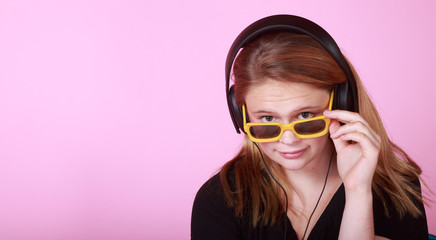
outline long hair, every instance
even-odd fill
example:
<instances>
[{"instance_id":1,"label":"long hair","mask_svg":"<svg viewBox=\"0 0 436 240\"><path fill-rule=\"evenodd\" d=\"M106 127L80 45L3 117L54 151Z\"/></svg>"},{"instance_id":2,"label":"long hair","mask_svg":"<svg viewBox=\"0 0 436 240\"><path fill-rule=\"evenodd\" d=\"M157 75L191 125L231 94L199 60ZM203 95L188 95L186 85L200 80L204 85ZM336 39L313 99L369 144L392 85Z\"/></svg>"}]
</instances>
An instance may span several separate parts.
<instances>
[{"instance_id":1,"label":"long hair","mask_svg":"<svg viewBox=\"0 0 436 240\"><path fill-rule=\"evenodd\" d=\"M328 52L317 42L307 35L296 33L278 31L263 35L242 49L235 60L233 68L233 75L236 101L238 105L244 104L246 94L250 87L261 84L267 79L286 82L293 82L309 84L317 88L329 90L333 89L335 84L346 82L346 76ZM253 226L262 225L273 225L282 219L286 209L284 197L277 184L266 171L258 152L253 143L245 136L244 144L237 156L223 166L220 173L220 177L224 192L225 198L229 206L233 208L237 216L249 215L252 219ZM423 213L414 203L423 201L419 187L412 183L419 180L421 169L403 150L390 141L375 107L364 88L354 69L352 69L355 75L358 90L359 110L360 114L381 138L381 145L379 157L372 184L372 189L383 202L385 209L385 215L389 218L392 208L401 217L408 213L416 217ZM264 155L266 163L274 176L280 183L284 183L284 172L279 165Z\"/></svg>"}]
</instances>

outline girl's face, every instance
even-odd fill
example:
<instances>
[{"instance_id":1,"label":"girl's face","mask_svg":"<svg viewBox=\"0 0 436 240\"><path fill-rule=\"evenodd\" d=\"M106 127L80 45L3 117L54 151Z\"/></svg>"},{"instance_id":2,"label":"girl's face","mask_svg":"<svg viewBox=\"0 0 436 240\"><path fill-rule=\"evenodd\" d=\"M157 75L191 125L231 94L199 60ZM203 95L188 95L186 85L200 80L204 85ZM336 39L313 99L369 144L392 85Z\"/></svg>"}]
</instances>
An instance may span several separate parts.
<instances>
[{"instance_id":1,"label":"girl's face","mask_svg":"<svg viewBox=\"0 0 436 240\"><path fill-rule=\"evenodd\" d=\"M264 84L250 87L247 93L245 100L247 111L251 122L279 122L284 124L288 124L296 120L314 117L323 115L323 111L328 107L330 93L326 90L319 89L307 84L283 82L272 80L267 80ZM262 143L258 143L266 155L275 162L282 166L286 170L295 171L303 169L309 170L314 169L325 159L329 159L332 149L332 145L328 134L317 138L301 139L295 136L292 131L286 130L279 141Z\"/></svg>"}]
</instances>

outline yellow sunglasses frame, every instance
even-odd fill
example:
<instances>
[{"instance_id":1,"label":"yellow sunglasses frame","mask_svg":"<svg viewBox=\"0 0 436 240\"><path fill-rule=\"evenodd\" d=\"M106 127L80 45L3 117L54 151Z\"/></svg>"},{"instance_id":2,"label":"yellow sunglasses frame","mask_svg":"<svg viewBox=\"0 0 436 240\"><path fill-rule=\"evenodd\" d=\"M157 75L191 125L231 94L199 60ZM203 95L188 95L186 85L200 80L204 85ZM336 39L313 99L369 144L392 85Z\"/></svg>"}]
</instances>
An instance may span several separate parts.
<instances>
[{"instance_id":1,"label":"yellow sunglasses frame","mask_svg":"<svg viewBox=\"0 0 436 240\"><path fill-rule=\"evenodd\" d=\"M285 130L290 130L299 138L303 138L305 139L310 138L314 138L319 137L325 135L328 131L329 125L331 120L325 116L320 116L308 119L297 120L292 122L288 124L284 124L276 122L266 123L247 123L246 120L245 103L242 107L243 117L244 131L253 142L271 142L278 141L282 136ZM303 135L296 132L294 127L296 124L318 120L325 120L326 125L325 129L319 133ZM250 129L251 126L279 126L281 130L280 134L277 137L264 139L260 139L256 138L251 134ZM334 91L332 90L329 101L329 105L328 109L332 111L332 105L333 101Z\"/></svg>"}]
</instances>

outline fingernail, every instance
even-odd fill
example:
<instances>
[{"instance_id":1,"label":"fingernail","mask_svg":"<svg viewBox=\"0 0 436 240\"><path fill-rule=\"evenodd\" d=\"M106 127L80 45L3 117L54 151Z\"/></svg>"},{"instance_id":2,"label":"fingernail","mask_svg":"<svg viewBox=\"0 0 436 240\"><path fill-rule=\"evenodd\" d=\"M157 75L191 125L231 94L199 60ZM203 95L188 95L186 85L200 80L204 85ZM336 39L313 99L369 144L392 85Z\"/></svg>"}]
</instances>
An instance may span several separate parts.
<instances>
[{"instance_id":1,"label":"fingernail","mask_svg":"<svg viewBox=\"0 0 436 240\"><path fill-rule=\"evenodd\" d=\"M330 114L332 112L329 110L325 110L324 113L324 115Z\"/></svg>"}]
</instances>

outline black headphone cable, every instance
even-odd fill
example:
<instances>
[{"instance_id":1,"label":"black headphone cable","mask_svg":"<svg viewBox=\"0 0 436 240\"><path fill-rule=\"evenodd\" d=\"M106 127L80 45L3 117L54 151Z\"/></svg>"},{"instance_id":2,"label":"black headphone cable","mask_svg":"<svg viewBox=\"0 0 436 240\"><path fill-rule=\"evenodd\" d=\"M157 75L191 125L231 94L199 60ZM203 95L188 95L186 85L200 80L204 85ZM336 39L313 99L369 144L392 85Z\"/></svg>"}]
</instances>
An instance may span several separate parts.
<instances>
[{"instance_id":1,"label":"black headphone cable","mask_svg":"<svg viewBox=\"0 0 436 240\"><path fill-rule=\"evenodd\" d=\"M329 173L331 165L331 164L333 157L333 152L332 154L329 163L328 169L326 175L325 181L320 195L314 208L310 216L307 224L306 227L304 234L302 238L302 240L304 240L305 236L307 232L310 221L319 203L325 189Z\"/></svg>"},{"instance_id":2,"label":"black headphone cable","mask_svg":"<svg viewBox=\"0 0 436 240\"><path fill-rule=\"evenodd\" d=\"M266 163L264 158L262 152L257 144L258 143L253 142L260 154L263 162L268 173L271 177L283 191L285 198L285 202L286 206L285 211L285 222L284 226L285 228L284 235L284 239L286 240L287 238L287 221L288 199L287 194L284 188L272 174L267 164ZM332 154L329 163L328 169L326 175L325 181L320 195L314 208L309 218L305 231L303 235L302 240L304 240L305 236L307 232L310 221L317 207L324 192L329 174L330 169L332 160L333 158L333 152Z\"/></svg>"},{"instance_id":3,"label":"black headphone cable","mask_svg":"<svg viewBox=\"0 0 436 240\"><path fill-rule=\"evenodd\" d=\"M285 198L285 215L284 228L285 226L284 233L284 239L286 240L287 238L287 217L288 203L288 199L287 194L284 188L273 175L270 170L264 159L262 152L259 147L255 142L253 142L254 144L257 148L261 156L263 162L268 173L271 177L277 184L282 190L284 194Z\"/></svg>"}]
</instances>

